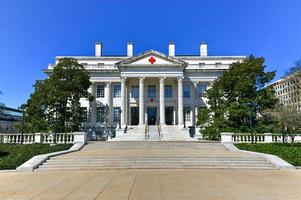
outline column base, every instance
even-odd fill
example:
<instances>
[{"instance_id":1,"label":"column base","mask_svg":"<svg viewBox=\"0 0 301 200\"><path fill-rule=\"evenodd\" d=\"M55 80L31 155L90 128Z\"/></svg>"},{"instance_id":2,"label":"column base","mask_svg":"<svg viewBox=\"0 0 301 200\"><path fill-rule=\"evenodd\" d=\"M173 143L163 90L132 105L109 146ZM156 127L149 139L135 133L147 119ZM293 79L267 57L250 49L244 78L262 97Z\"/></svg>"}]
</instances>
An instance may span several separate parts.
<instances>
[{"instance_id":1,"label":"column base","mask_svg":"<svg viewBox=\"0 0 301 200\"><path fill-rule=\"evenodd\" d=\"M178 124L179 129L184 129L184 124Z\"/></svg>"},{"instance_id":2,"label":"column base","mask_svg":"<svg viewBox=\"0 0 301 200\"><path fill-rule=\"evenodd\" d=\"M125 129L127 125L125 124L121 124L121 128L120 126L121 129Z\"/></svg>"},{"instance_id":3,"label":"column base","mask_svg":"<svg viewBox=\"0 0 301 200\"><path fill-rule=\"evenodd\" d=\"M144 127L146 125L143 123L139 124L138 123L138 127Z\"/></svg>"}]
</instances>

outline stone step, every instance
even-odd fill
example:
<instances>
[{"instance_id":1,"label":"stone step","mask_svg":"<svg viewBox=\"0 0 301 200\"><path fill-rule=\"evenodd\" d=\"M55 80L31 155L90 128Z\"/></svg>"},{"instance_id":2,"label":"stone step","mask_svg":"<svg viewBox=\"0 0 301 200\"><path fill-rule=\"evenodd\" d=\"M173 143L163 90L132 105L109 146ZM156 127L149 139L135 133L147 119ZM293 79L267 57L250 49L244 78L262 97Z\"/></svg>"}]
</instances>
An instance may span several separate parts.
<instances>
[{"instance_id":1,"label":"stone step","mask_svg":"<svg viewBox=\"0 0 301 200\"><path fill-rule=\"evenodd\" d=\"M262 157L113 157L115 156L107 157L95 157L85 156L77 157L74 156L70 157L53 157L49 159L52 160L60 160L64 161L69 160L130 160L128 159L137 160L189 160L193 161L198 160L255 160L260 161L258 160L267 161Z\"/></svg>"},{"instance_id":2,"label":"stone step","mask_svg":"<svg viewBox=\"0 0 301 200\"><path fill-rule=\"evenodd\" d=\"M87 166L83 167L81 166L77 167L73 166L64 166L66 167L56 166L51 167L47 166L48 167L42 166L35 170L41 171L39 170L103 170L124 169L260 169L260 170L264 169L271 170L275 170L276 168L272 166L268 165L264 166L264 165L260 166L238 165L199 165L193 166L195 165L181 166L176 165L174 166L170 165L170 166L155 165L151 166L139 166L135 165L123 166Z\"/></svg>"}]
</instances>

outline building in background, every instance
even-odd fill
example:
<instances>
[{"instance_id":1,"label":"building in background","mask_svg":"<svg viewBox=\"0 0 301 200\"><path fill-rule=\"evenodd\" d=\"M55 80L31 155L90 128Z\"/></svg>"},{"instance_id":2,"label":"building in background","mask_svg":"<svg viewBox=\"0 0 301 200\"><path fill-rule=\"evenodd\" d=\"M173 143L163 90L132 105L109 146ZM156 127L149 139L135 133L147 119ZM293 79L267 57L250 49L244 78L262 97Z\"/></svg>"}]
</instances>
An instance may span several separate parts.
<instances>
[{"instance_id":1,"label":"building in background","mask_svg":"<svg viewBox=\"0 0 301 200\"><path fill-rule=\"evenodd\" d=\"M214 80L223 74L224 71L228 69L230 64L241 61L247 57L243 56L209 56L207 50L207 43L201 43L199 47L200 50L198 55L176 55L175 43L170 42L168 46L168 56L162 53L154 50L150 50L138 54L134 54L134 47L133 43L127 43L127 54L122 56L117 55L109 56L103 56L103 43L96 43L95 48L95 56L57 56L54 64L50 64L46 70L46 74L51 71L62 57L71 57L75 59L86 68L90 74L92 85L88 91L96 97L95 101L91 103L86 99L81 99L81 105L87 113L86 122L88 126L95 127L100 126L104 123L110 126L118 124L124 130L128 127L132 128L145 126L145 124L152 125L160 123L163 128L168 126L176 128L180 130L186 127L195 127L198 108L207 106L207 100L204 96L207 89Z\"/></svg>"},{"instance_id":2,"label":"building in background","mask_svg":"<svg viewBox=\"0 0 301 200\"><path fill-rule=\"evenodd\" d=\"M290 106L298 110L299 111L301 111L301 95L300 90L295 83L295 81L286 76L270 84L269 85L273 87L275 91L275 94L279 100L279 104L280 103L286 106Z\"/></svg>"},{"instance_id":3,"label":"building in background","mask_svg":"<svg viewBox=\"0 0 301 200\"><path fill-rule=\"evenodd\" d=\"M17 109L7 107L3 106L0 106L0 133L15 133L17 132L16 127L17 125L21 125L22 117L22 111Z\"/></svg>"}]
</instances>

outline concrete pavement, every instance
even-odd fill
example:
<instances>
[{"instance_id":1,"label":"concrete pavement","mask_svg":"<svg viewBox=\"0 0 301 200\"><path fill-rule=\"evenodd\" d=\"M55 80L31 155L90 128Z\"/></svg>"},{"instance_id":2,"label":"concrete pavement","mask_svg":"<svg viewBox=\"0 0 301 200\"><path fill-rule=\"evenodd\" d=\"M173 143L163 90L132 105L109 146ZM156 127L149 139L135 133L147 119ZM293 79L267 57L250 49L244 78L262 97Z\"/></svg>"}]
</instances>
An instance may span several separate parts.
<instances>
[{"instance_id":1,"label":"concrete pavement","mask_svg":"<svg viewBox=\"0 0 301 200\"><path fill-rule=\"evenodd\" d=\"M271 200L293 200L301 199L301 170L226 170L174 169L135 169L133 170L95 170L89 171L85 170L33 172L18 172L0 173L0 200L16 199L20 200L27 199L77 199L84 200L94 199L119 200L123 199L140 200L161 200L210 199L245 200L250 199L254 200L258 199Z\"/></svg>"}]
</instances>

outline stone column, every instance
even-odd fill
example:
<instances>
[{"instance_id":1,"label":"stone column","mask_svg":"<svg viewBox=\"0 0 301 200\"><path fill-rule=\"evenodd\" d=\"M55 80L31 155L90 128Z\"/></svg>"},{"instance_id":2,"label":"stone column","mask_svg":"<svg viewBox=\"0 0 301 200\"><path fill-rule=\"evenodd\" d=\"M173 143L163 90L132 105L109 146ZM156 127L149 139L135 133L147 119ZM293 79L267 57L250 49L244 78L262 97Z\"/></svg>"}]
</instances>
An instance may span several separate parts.
<instances>
[{"instance_id":1,"label":"stone column","mask_svg":"<svg viewBox=\"0 0 301 200\"><path fill-rule=\"evenodd\" d=\"M143 125L145 124L144 113L144 77L139 77L139 125Z\"/></svg>"},{"instance_id":2,"label":"stone column","mask_svg":"<svg viewBox=\"0 0 301 200\"><path fill-rule=\"evenodd\" d=\"M159 78L160 82L160 97L159 95L160 99L160 123L161 125L165 125L165 84L164 86L165 77L161 77Z\"/></svg>"},{"instance_id":3,"label":"stone column","mask_svg":"<svg viewBox=\"0 0 301 200\"><path fill-rule=\"evenodd\" d=\"M183 78L185 77L178 77L178 124L179 128L184 128L183 115Z\"/></svg>"},{"instance_id":4,"label":"stone column","mask_svg":"<svg viewBox=\"0 0 301 200\"><path fill-rule=\"evenodd\" d=\"M125 118L126 120L126 101L125 103L126 97L125 99L126 91L126 79L125 77L121 77L121 120L120 118L121 124L120 122L121 126L122 129L126 127Z\"/></svg>"},{"instance_id":5,"label":"stone column","mask_svg":"<svg viewBox=\"0 0 301 200\"><path fill-rule=\"evenodd\" d=\"M107 120L108 126L112 126L113 122L113 118L112 116L113 112L112 103L112 97L111 86L111 82L106 82L106 84L104 89L106 104L107 111L108 117L107 115L108 119L108 122Z\"/></svg>"},{"instance_id":6,"label":"stone column","mask_svg":"<svg viewBox=\"0 0 301 200\"><path fill-rule=\"evenodd\" d=\"M89 110L90 108L89 115L89 120L92 127L94 127L96 124L96 105L97 107L96 100L96 89L95 82L92 82L91 86L89 87L88 92L94 96L94 100L91 102L89 102L90 107Z\"/></svg>"},{"instance_id":7,"label":"stone column","mask_svg":"<svg viewBox=\"0 0 301 200\"><path fill-rule=\"evenodd\" d=\"M196 104L197 88L198 82L192 82L192 86L191 101L191 108L192 116L191 114L192 118L192 126L195 126L196 122Z\"/></svg>"}]
</instances>

